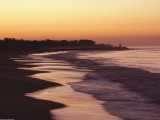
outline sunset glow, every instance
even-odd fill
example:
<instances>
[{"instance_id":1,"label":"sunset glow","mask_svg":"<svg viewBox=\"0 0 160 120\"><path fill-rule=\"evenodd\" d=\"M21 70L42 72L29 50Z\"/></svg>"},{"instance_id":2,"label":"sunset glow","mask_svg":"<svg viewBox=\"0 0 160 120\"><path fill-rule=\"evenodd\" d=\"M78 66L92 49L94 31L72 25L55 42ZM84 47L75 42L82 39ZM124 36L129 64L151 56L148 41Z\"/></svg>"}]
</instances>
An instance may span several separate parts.
<instances>
[{"instance_id":1,"label":"sunset glow","mask_svg":"<svg viewBox=\"0 0 160 120\"><path fill-rule=\"evenodd\" d=\"M101 42L114 44L118 44L121 35L125 45L160 45L160 0L13 0L1 0L0 9L0 16L1 20L0 25L0 39L7 37L21 38L26 39L37 39L39 40L48 38L53 39L67 39L69 40L86 38L87 39L92 39L99 43Z\"/></svg>"}]
</instances>

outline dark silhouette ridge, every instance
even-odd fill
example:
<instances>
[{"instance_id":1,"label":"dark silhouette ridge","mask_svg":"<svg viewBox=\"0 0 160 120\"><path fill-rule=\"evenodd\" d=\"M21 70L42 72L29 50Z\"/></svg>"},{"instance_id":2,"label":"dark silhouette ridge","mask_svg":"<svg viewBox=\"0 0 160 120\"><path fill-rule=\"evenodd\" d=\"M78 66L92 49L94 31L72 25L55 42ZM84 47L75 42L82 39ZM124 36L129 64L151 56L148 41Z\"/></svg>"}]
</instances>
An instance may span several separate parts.
<instances>
[{"instance_id":1,"label":"dark silhouette ridge","mask_svg":"<svg viewBox=\"0 0 160 120\"><path fill-rule=\"evenodd\" d=\"M71 41L65 40L52 40L48 39L44 40L32 40L34 41L21 39L9 38L4 38L4 40L0 40L0 49L1 51L6 50L24 50L22 51L29 50L39 50L50 49L69 50L129 50L127 49L129 48L120 46L118 47L109 44L105 44L101 43L102 44L96 44L96 42L92 40L85 39L77 40L69 40Z\"/></svg>"}]
</instances>

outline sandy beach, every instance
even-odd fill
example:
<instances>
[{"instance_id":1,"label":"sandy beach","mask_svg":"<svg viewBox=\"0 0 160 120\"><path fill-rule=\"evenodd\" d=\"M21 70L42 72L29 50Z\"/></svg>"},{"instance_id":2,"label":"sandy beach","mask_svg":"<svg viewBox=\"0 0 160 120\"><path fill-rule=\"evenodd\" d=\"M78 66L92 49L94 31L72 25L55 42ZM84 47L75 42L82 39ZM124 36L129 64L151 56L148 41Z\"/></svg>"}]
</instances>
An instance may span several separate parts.
<instances>
[{"instance_id":1,"label":"sandy beach","mask_svg":"<svg viewBox=\"0 0 160 120\"><path fill-rule=\"evenodd\" d=\"M159 90L158 86L159 74L151 73L139 69L114 66L103 66L98 63L88 59L79 58L76 56L79 52L75 51L61 52L52 52L44 53L44 51L26 52L13 52L1 52L0 67L0 97L1 95L0 103L0 119L30 120L73 120L98 120L96 119L105 120L121 120L121 118L125 120L131 119L134 120L149 120L152 118L155 120L159 120ZM133 76L129 73L136 74ZM37 53L39 54L32 54Z\"/></svg>"},{"instance_id":2,"label":"sandy beach","mask_svg":"<svg viewBox=\"0 0 160 120\"><path fill-rule=\"evenodd\" d=\"M64 105L59 103L42 100L35 99L24 96L25 93L28 93L47 88L52 86L60 86L60 84L46 81L34 78L27 77L25 76L31 75L37 73L37 71L25 70L21 70L16 68L23 67L29 67L29 65L26 66L13 61L9 58L18 58L20 54L21 55L25 55L31 52L13 52L9 51L7 52L0 52L0 99L0 119L4 119L25 120L50 120L51 116L49 112L48 111L52 109L65 107L64 106Z\"/></svg>"}]
</instances>

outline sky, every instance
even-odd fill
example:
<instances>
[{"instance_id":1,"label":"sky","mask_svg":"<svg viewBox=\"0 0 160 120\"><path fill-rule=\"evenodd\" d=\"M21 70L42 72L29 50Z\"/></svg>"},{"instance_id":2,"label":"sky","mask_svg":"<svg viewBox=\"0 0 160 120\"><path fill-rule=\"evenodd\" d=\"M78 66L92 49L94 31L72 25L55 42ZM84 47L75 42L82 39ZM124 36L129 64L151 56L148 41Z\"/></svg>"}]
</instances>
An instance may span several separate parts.
<instances>
[{"instance_id":1,"label":"sky","mask_svg":"<svg viewBox=\"0 0 160 120\"><path fill-rule=\"evenodd\" d=\"M138 45L160 45L160 0L1 0L0 7L0 39L7 37L15 38L20 39L40 40L45 39L65 39L69 40L80 39L91 39L99 43L108 43L118 45L121 37L122 44L131 46Z\"/></svg>"}]
</instances>

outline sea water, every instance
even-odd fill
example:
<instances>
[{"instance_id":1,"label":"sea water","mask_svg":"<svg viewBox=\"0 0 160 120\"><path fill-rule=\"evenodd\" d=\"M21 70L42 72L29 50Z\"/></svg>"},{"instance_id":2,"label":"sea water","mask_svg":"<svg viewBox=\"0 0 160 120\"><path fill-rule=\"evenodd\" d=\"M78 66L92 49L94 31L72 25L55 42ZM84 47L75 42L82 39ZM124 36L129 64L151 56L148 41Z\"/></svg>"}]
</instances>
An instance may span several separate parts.
<instances>
[{"instance_id":1,"label":"sea water","mask_svg":"<svg viewBox=\"0 0 160 120\"><path fill-rule=\"evenodd\" d=\"M32 93L26 94L27 96L54 101L66 104L67 108L60 109L51 111L51 113L55 115L57 119L62 120L77 120L81 119L90 120L94 119L105 120L119 119L121 118L127 120L160 120L160 105L151 103L151 99L143 96L137 92L129 90L120 82L112 82L114 81L135 79L141 81L145 79L148 79L152 81L152 79L160 80L160 57L159 55L160 51L160 47L137 47L133 50L121 51L69 51L53 53L34 54L27 56L39 66L30 69L50 71L48 73L44 73L36 74L31 77L33 77L63 84L63 86L55 88L50 88ZM35 62L36 60L44 61L40 63Z\"/></svg>"},{"instance_id":2,"label":"sea water","mask_svg":"<svg viewBox=\"0 0 160 120\"><path fill-rule=\"evenodd\" d=\"M156 73L160 73L160 46L142 46L140 47L130 47L134 49L133 50L121 51L109 51L111 52L105 51L98 51L81 53L79 54L79 58L86 58L94 60L98 62L101 62L106 65L113 65L129 67L134 68L140 68L144 70L146 70L150 72Z\"/></svg>"}]
</instances>

